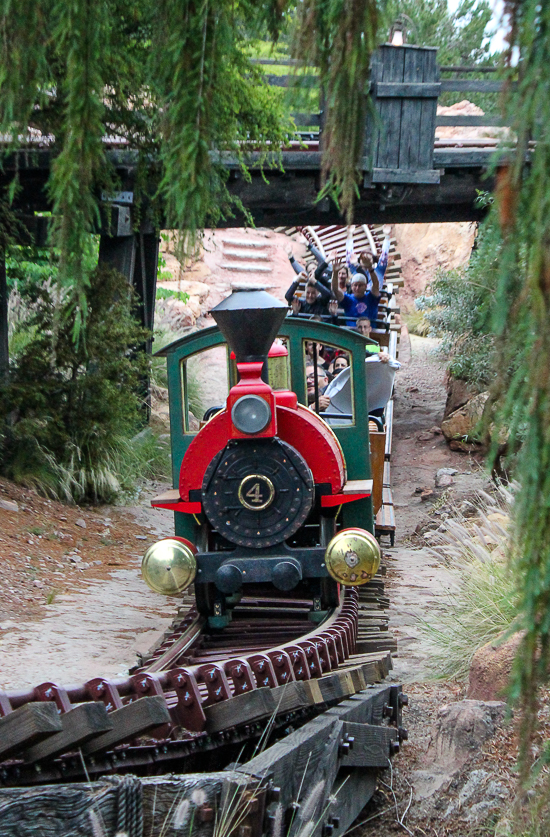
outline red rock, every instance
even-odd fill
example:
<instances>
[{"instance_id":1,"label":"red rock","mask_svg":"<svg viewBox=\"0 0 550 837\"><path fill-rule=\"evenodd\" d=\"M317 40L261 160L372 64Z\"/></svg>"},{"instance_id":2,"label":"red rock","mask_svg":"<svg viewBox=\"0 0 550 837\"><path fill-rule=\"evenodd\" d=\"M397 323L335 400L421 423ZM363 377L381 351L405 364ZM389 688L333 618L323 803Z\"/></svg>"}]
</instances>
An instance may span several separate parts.
<instances>
[{"instance_id":1,"label":"red rock","mask_svg":"<svg viewBox=\"0 0 550 837\"><path fill-rule=\"evenodd\" d=\"M520 644L523 638L523 633L519 632L500 644L499 638L484 645L475 652L470 665L469 677L468 698L490 701L501 699L505 696L514 660Z\"/></svg>"}]
</instances>

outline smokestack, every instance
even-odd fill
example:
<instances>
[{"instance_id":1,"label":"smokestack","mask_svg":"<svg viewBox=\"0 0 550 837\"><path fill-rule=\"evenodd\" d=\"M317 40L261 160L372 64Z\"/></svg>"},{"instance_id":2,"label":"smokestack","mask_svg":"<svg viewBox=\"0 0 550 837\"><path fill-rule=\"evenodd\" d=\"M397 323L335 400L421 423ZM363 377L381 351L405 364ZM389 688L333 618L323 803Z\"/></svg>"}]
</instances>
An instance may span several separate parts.
<instances>
[{"instance_id":1,"label":"smokestack","mask_svg":"<svg viewBox=\"0 0 550 837\"><path fill-rule=\"evenodd\" d=\"M287 305L281 302L263 290L236 290L213 309L211 313L230 347L234 352L238 363L264 361L283 321L288 311Z\"/></svg>"}]
</instances>

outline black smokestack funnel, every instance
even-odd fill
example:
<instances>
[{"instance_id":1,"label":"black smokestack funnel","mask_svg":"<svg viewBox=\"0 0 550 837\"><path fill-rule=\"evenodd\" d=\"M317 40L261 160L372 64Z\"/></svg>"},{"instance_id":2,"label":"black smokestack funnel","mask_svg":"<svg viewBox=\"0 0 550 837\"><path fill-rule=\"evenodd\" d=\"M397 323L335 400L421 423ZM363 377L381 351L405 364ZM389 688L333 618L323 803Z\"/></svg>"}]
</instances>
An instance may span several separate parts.
<instances>
[{"instance_id":1,"label":"black smokestack funnel","mask_svg":"<svg viewBox=\"0 0 550 837\"><path fill-rule=\"evenodd\" d=\"M239 290L234 292L214 308L211 313L230 347L235 353L237 362L264 361L283 321L288 311L287 305L281 302L263 290Z\"/></svg>"}]
</instances>

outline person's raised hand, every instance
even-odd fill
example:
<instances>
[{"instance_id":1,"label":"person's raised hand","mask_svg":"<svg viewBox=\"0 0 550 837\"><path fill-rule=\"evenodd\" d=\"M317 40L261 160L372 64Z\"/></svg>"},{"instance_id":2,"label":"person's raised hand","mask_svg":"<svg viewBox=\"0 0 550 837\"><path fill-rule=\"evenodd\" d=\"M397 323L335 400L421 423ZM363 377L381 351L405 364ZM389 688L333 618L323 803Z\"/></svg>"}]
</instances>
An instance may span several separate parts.
<instances>
[{"instance_id":1,"label":"person's raised hand","mask_svg":"<svg viewBox=\"0 0 550 837\"><path fill-rule=\"evenodd\" d=\"M336 316L338 311L338 301L336 300L330 300L328 304L328 311L331 316Z\"/></svg>"},{"instance_id":2,"label":"person's raised hand","mask_svg":"<svg viewBox=\"0 0 550 837\"><path fill-rule=\"evenodd\" d=\"M298 314L300 311L301 307L301 303L299 298L295 296L294 296L291 303L292 310L294 314Z\"/></svg>"},{"instance_id":3,"label":"person's raised hand","mask_svg":"<svg viewBox=\"0 0 550 837\"><path fill-rule=\"evenodd\" d=\"M285 250L289 258L292 258L293 254L293 249L291 245L286 245Z\"/></svg>"},{"instance_id":4,"label":"person's raised hand","mask_svg":"<svg viewBox=\"0 0 550 837\"><path fill-rule=\"evenodd\" d=\"M390 236L391 230L391 225L387 224L385 226L384 224L382 231L385 237L386 237Z\"/></svg>"},{"instance_id":5,"label":"person's raised hand","mask_svg":"<svg viewBox=\"0 0 550 837\"><path fill-rule=\"evenodd\" d=\"M368 270L371 270L373 266L373 258L371 254L367 251L362 251L359 258L359 261L362 267Z\"/></svg>"},{"instance_id":6,"label":"person's raised hand","mask_svg":"<svg viewBox=\"0 0 550 837\"><path fill-rule=\"evenodd\" d=\"M319 398L319 412L323 412L324 411L329 407L330 403L330 397L329 397L325 395L320 395Z\"/></svg>"},{"instance_id":7,"label":"person's raised hand","mask_svg":"<svg viewBox=\"0 0 550 837\"><path fill-rule=\"evenodd\" d=\"M385 352L380 352L378 356L380 361L384 363L388 363L390 359L389 353Z\"/></svg>"},{"instance_id":8,"label":"person's raised hand","mask_svg":"<svg viewBox=\"0 0 550 837\"><path fill-rule=\"evenodd\" d=\"M298 281L307 283L309 278L307 272L303 271L298 274L297 279Z\"/></svg>"}]
</instances>

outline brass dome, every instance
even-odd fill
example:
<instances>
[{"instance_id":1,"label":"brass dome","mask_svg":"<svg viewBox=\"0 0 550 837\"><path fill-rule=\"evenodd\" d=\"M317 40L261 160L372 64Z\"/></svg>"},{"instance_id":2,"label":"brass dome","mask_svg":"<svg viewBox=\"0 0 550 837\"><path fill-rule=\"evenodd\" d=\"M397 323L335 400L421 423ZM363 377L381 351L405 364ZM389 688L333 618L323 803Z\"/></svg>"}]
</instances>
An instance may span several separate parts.
<instances>
[{"instance_id":1,"label":"brass dome","mask_svg":"<svg viewBox=\"0 0 550 837\"><path fill-rule=\"evenodd\" d=\"M142 561L142 574L145 581L153 591L169 596L174 596L183 592L194 580L196 574L197 564L192 546L182 539L172 538L166 538L148 548Z\"/></svg>"},{"instance_id":2,"label":"brass dome","mask_svg":"<svg viewBox=\"0 0 550 837\"><path fill-rule=\"evenodd\" d=\"M373 535L367 531L359 528L350 528L339 531L331 540L326 550L325 557L326 568L333 579L345 586L356 586L364 584L371 580L378 570L381 556L380 547Z\"/></svg>"}]
</instances>

